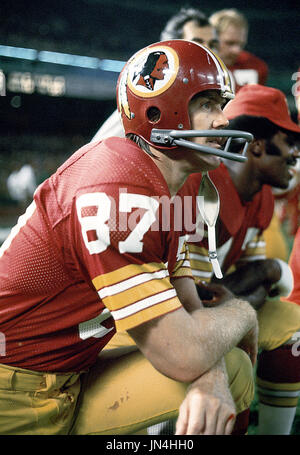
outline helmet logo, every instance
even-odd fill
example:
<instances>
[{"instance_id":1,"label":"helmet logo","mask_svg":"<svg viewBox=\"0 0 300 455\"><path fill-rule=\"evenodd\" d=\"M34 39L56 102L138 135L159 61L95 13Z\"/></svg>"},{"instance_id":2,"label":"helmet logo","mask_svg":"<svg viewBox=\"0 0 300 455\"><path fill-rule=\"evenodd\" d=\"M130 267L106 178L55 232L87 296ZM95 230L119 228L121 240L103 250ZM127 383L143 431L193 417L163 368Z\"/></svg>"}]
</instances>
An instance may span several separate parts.
<instances>
[{"instance_id":1,"label":"helmet logo","mask_svg":"<svg viewBox=\"0 0 300 455\"><path fill-rule=\"evenodd\" d=\"M159 51L149 53L146 61L142 62L142 66L139 68L137 68L137 72L134 76L132 82L147 88L147 90L154 91L155 82L159 80L164 80L165 76L169 67L168 59L165 52Z\"/></svg>"},{"instance_id":2,"label":"helmet logo","mask_svg":"<svg viewBox=\"0 0 300 455\"><path fill-rule=\"evenodd\" d=\"M167 46L155 46L144 49L133 56L125 69L120 82L119 93L119 106L128 118L132 118L128 102L127 91L129 89L136 95L143 98L147 98L154 97L164 92L172 85L176 78L179 67L179 60L176 52L171 48Z\"/></svg>"}]
</instances>

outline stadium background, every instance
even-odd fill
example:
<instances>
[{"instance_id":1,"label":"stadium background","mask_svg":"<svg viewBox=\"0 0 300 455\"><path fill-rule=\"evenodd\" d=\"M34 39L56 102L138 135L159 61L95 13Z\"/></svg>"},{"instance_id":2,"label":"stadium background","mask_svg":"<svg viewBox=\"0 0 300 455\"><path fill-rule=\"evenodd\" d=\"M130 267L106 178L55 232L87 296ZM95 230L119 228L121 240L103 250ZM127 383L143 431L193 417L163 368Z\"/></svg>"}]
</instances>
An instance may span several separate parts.
<instances>
[{"instance_id":1,"label":"stadium background","mask_svg":"<svg viewBox=\"0 0 300 455\"><path fill-rule=\"evenodd\" d=\"M7 187L8 176L21 168L23 164L30 164L35 174L37 184L41 183L73 152L92 138L101 124L115 108L115 84L123 64L134 52L148 44L159 40L160 32L171 15L187 2L176 0L155 0L144 2L133 0L62 0L40 1L1 0L0 7L0 198L0 245L24 208L24 203L12 198ZM296 120L296 111L292 89L295 82L293 75L300 66L299 43L300 4L296 1L286 1L264 0L253 2L214 0L204 0L200 2L190 1L190 5L197 7L209 15L219 9L233 7L239 9L248 19L250 28L247 49L266 61L269 67L268 85L279 88L286 94L292 115ZM249 433L255 433L257 413L255 400L252 410ZM300 414L299 409L292 433L300 435Z\"/></svg>"}]
</instances>

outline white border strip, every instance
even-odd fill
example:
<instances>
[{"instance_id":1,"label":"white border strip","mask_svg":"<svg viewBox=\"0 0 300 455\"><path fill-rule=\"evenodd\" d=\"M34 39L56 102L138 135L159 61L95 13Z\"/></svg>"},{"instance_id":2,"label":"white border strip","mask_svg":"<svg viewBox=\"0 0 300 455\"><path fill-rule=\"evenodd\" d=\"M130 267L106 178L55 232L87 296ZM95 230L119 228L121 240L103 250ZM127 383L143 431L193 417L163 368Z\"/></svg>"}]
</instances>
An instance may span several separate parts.
<instances>
[{"instance_id":1,"label":"white border strip","mask_svg":"<svg viewBox=\"0 0 300 455\"><path fill-rule=\"evenodd\" d=\"M165 278L169 275L168 270L164 269L158 271L149 273L142 273L118 283L113 285L102 288L98 293L98 294L101 299L118 294L138 285L157 279L161 279Z\"/></svg>"},{"instance_id":2,"label":"white border strip","mask_svg":"<svg viewBox=\"0 0 300 455\"><path fill-rule=\"evenodd\" d=\"M135 314L150 307L177 296L175 289L173 288L162 292L150 297L141 300L125 308L115 311L111 311L113 318L117 321L126 318Z\"/></svg>"}]
</instances>

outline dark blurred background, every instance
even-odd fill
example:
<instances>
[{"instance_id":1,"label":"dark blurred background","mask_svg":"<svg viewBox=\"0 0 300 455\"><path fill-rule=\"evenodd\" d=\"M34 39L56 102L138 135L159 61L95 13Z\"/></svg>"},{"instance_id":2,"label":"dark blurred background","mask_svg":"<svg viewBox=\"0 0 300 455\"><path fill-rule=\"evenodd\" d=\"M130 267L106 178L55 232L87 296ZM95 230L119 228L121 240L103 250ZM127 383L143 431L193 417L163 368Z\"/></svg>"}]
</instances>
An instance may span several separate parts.
<instances>
[{"instance_id":1,"label":"dark blurred background","mask_svg":"<svg viewBox=\"0 0 300 455\"><path fill-rule=\"evenodd\" d=\"M0 0L0 68L3 82L5 76L6 86L2 84L0 102L0 243L27 203L8 191L7 182L8 176L17 171L25 164L29 164L34 171L34 176L37 185L50 175L73 152L92 138L101 124L115 108L115 87L118 75L125 61L136 51L148 44L159 40L160 32L168 19L187 3L176 0L154 0L145 2L134 0L64 0L38 1ZM245 14L250 26L247 49L266 61L269 67L269 78L267 84L282 89L287 96L292 116L296 115L292 88L295 83L292 77L300 65L299 46L300 1L268 1L252 2L209 0L189 2L193 6L200 8L208 15L219 9L235 7Z\"/></svg>"}]
</instances>

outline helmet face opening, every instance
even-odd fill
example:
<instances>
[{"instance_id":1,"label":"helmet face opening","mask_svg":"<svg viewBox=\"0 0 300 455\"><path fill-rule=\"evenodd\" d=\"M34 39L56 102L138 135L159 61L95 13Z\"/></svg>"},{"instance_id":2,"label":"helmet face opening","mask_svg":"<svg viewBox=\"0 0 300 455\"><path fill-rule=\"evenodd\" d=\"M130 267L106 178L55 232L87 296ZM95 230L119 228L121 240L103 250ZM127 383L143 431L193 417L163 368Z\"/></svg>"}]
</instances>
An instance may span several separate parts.
<instances>
[{"instance_id":1,"label":"helmet face opening","mask_svg":"<svg viewBox=\"0 0 300 455\"><path fill-rule=\"evenodd\" d=\"M120 75L117 86L117 98L118 108L126 135L130 133L139 136L152 146L163 150L184 147L221 156L225 153L227 158L232 159L231 155L241 158L240 154L230 154L227 144L224 151L194 143L188 139L192 137L203 137L209 135L218 136L222 135L232 139L235 135L230 135L230 130L206 130L200 131L192 130L189 113L189 102L195 95L208 90L217 90L220 95L228 100L234 98L234 95L228 70L220 58L206 47L195 42L184 40L170 40L152 44L136 53L126 64ZM164 134L163 141L156 138L163 134L156 134L157 129L160 133L168 131L168 135ZM239 135L241 140L249 139ZM245 156L237 161L245 161Z\"/></svg>"},{"instance_id":2,"label":"helmet face opening","mask_svg":"<svg viewBox=\"0 0 300 455\"><path fill-rule=\"evenodd\" d=\"M202 153L212 154L222 158L229 159L234 161L243 162L247 160L246 154L249 143L253 140L253 135L247 132L236 130L190 130L186 131L174 130L162 130L153 128L151 134L151 141L155 144L169 146L175 145L181 147L198 151ZM223 149L219 149L194 143L186 139L192 138L193 137L223 137L228 138ZM241 154L229 152L232 141L233 140L243 145L243 150Z\"/></svg>"}]
</instances>

